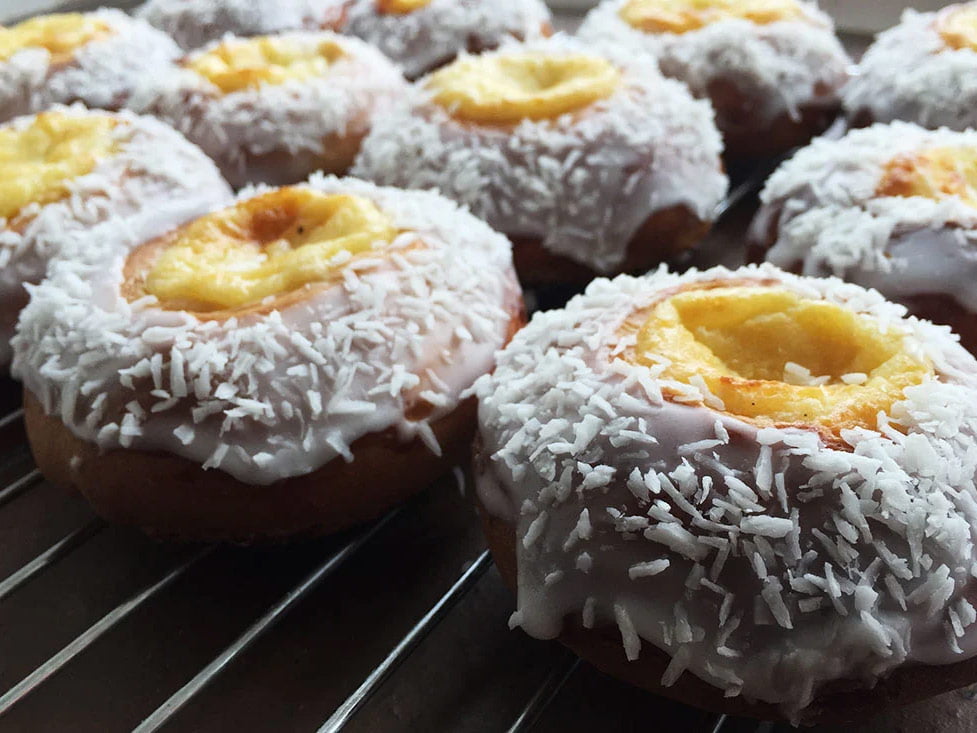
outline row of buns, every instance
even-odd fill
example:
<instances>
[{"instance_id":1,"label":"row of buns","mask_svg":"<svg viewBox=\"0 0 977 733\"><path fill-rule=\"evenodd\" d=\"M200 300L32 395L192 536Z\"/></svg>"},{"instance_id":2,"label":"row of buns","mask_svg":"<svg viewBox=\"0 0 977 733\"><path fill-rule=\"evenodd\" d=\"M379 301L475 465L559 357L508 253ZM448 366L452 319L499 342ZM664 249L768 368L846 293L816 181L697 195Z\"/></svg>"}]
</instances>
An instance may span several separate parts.
<instances>
[{"instance_id":1,"label":"row of buns","mask_svg":"<svg viewBox=\"0 0 977 733\"><path fill-rule=\"evenodd\" d=\"M555 34L542 4L459 0L299 0L275 4L152 0L132 18L116 11L40 17L0 34L0 309L14 377L23 382L27 431L37 464L50 481L82 492L99 514L163 538L250 541L332 532L375 517L473 456L477 506L501 575L518 593L511 625L564 644L622 679L695 705L730 713L812 722L857 718L977 680L977 611L971 601L977 567L977 364L977 304L972 237L977 221L977 142L961 105L977 55L977 2L906 18L877 41L854 76L827 15L797 0L606 0L587 17L576 38ZM764 264L674 274L659 265L701 241L728 193L727 165L802 145L827 128L844 103L858 131L813 141L767 181L748 254ZM521 285L590 285L565 307L525 320ZM893 54L894 40L913 33L915 54Z\"/></svg>"}]
</instances>

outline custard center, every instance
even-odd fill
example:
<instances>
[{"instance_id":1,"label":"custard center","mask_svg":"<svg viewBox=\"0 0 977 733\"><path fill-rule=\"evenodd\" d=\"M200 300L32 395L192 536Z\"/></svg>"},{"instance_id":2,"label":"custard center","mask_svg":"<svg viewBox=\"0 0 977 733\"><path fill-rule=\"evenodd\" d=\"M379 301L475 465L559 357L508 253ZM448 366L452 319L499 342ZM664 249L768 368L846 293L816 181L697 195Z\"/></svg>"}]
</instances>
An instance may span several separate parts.
<instances>
[{"instance_id":1,"label":"custard center","mask_svg":"<svg viewBox=\"0 0 977 733\"><path fill-rule=\"evenodd\" d=\"M932 367L906 352L902 335L848 309L825 301L808 299L784 288L755 285L686 288L653 306L637 325L637 343L633 356L641 365L666 364L662 377L689 384L701 376L710 392L724 402L725 412L760 425L816 426L836 435L846 428L861 427L874 429L879 411L887 412L909 386L920 383L933 373Z\"/></svg>"},{"instance_id":2,"label":"custard center","mask_svg":"<svg viewBox=\"0 0 977 733\"><path fill-rule=\"evenodd\" d=\"M579 110L612 95L620 85L621 74L610 62L601 57L587 54L553 55L535 52L466 57L433 74L426 83L433 92L435 101L459 119L488 124L514 124L525 119L539 120L556 118L563 114Z\"/></svg>"},{"instance_id":3,"label":"custard center","mask_svg":"<svg viewBox=\"0 0 977 733\"><path fill-rule=\"evenodd\" d=\"M405 15L426 7L431 3L431 0L376 0L377 11L381 14L388 14Z\"/></svg>"},{"instance_id":4,"label":"custard center","mask_svg":"<svg viewBox=\"0 0 977 733\"><path fill-rule=\"evenodd\" d=\"M759 25L763 25L786 20L798 20L804 17L800 5L794 0L630 0L620 11L622 19L632 27L650 33L671 33L680 34L697 30L716 22L729 19L743 19Z\"/></svg>"},{"instance_id":5,"label":"custard center","mask_svg":"<svg viewBox=\"0 0 977 733\"><path fill-rule=\"evenodd\" d=\"M953 49L968 49L977 51L977 5L971 4L951 6L939 15L937 21L937 29L946 45Z\"/></svg>"},{"instance_id":6,"label":"custard center","mask_svg":"<svg viewBox=\"0 0 977 733\"><path fill-rule=\"evenodd\" d=\"M186 66L211 82L222 92L226 94L268 85L277 85L296 80L303 80L326 75L334 63L345 56L345 52L339 44L331 40L323 40L312 48L285 38L261 37L252 39L227 41L186 61Z\"/></svg>"},{"instance_id":7,"label":"custard center","mask_svg":"<svg viewBox=\"0 0 977 733\"><path fill-rule=\"evenodd\" d=\"M329 195L305 188L289 187L264 194L195 220L165 237L162 250L146 274L142 293L156 296L162 308L203 313L244 308L260 303L267 298L286 295L307 285L330 280L350 258L390 243L397 233L388 216L368 199L350 195Z\"/></svg>"},{"instance_id":8,"label":"custard center","mask_svg":"<svg viewBox=\"0 0 977 733\"><path fill-rule=\"evenodd\" d=\"M957 197L972 206L977 207L977 149L958 147L945 148L933 148L898 156L887 164L876 192L878 196L910 197L919 196L935 200Z\"/></svg>"},{"instance_id":9,"label":"custard center","mask_svg":"<svg viewBox=\"0 0 977 733\"><path fill-rule=\"evenodd\" d=\"M19 129L9 125L0 129L0 219L12 220L25 207L31 204L43 205L57 201L68 195L68 185L74 179L91 173L100 162L116 152L117 145L112 131L118 122L108 115L71 116L47 111L36 116L27 127Z\"/></svg>"},{"instance_id":10,"label":"custard center","mask_svg":"<svg viewBox=\"0 0 977 733\"><path fill-rule=\"evenodd\" d=\"M91 42L111 35L112 31L109 25L93 17L79 13L66 13L39 16L25 21L9 28L0 27L0 61L6 61L19 51L29 48L44 48L51 54L51 64L58 65L71 61L76 51Z\"/></svg>"}]
</instances>

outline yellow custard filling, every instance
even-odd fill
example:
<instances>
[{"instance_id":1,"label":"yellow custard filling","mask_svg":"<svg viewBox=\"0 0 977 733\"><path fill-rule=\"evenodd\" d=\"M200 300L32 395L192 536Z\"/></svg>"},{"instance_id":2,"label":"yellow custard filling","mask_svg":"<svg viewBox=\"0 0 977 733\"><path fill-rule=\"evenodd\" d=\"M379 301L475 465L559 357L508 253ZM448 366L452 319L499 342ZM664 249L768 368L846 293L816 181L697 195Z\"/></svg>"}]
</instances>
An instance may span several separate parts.
<instances>
[{"instance_id":1,"label":"yellow custard filling","mask_svg":"<svg viewBox=\"0 0 977 733\"><path fill-rule=\"evenodd\" d=\"M68 184L74 179L91 173L100 162L116 152L118 145L113 132L118 121L107 115L70 116L52 112L38 114L27 128L18 129L8 126L0 130L0 218L11 220L25 207L33 203L44 205L61 199L68 194Z\"/></svg>"},{"instance_id":2,"label":"yellow custard filling","mask_svg":"<svg viewBox=\"0 0 977 733\"><path fill-rule=\"evenodd\" d=\"M884 328L871 319L825 301L807 299L787 289L755 285L686 288L660 302L643 314L644 320L637 324L637 345L632 356L641 364L667 363L663 377L686 383L700 375L711 393L723 401L725 412L760 425L793 425L818 427L837 436L843 429L857 427L875 428L879 411L888 411L907 387L920 383L934 373L932 367L906 351L902 334Z\"/></svg>"},{"instance_id":3,"label":"yellow custard filling","mask_svg":"<svg viewBox=\"0 0 977 733\"><path fill-rule=\"evenodd\" d=\"M271 297L285 295L306 285L329 280L350 257L392 242L397 232L390 219L371 200L351 195L326 194L305 188L289 187L264 194L195 220L172 235L146 276L144 291L157 297L162 307L173 310L189 310L202 313L248 307Z\"/></svg>"},{"instance_id":4,"label":"yellow custard filling","mask_svg":"<svg viewBox=\"0 0 977 733\"><path fill-rule=\"evenodd\" d=\"M649 33L671 33L680 34L700 29L718 21L729 19L743 19L759 25L764 25L780 21L800 19L804 17L801 7L795 0L630 0L620 11L621 18L632 27Z\"/></svg>"},{"instance_id":5,"label":"yellow custard filling","mask_svg":"<svg viewBox=\"0 0 977 733\"><path fill-rule=\"evenodd\" d=\"M920 196L936 200L952 197L958 197L968 204L977 207L977 149L958 147L945 148L933 148L896 157L887 164L876 192L878 196L892 196L903 197Z\"/></svg>"},{"instance_id":6,"label":"yellow custard filling","mask_svg":"<svg viewBox=\"0 0 977 733\"><path fill-rule=\"evenodd\" d=\"M285 38L259 37L254 39L228 41L191 58L185 65L212 83L222 92L226 94L268 85L278 85L294 80L304 80L328 74L331 66L346 55L340 44L330 40L320 41L313 49Z\"/></svg>"},{"instance_id":7,"label":"yellow custard filling","mask_svg":"<svg viewBox=\"0 0 977 733\"><path fill-rule=\"evenodd\" d=\"M946 45L953 49L969 49L977 51L977 5L970 4L949 7L939 15L936 24L937 29Z\"/></svg>"},{"instance_id":8,"label":"yellow custard filling","mask_svg":"<svg viewBox=\"0 0 977 733\"><path fill-rule=\"evenodd\" d=\"M486 124L515 124L525 119L538 120L555 118L563 114L579 110L614 94L621 82L621 73L607 59L588 54L550 55L539 51L464 57L432 75L427 82L436 103L449 110L457 119Z\"/></svg>"},{"instance_id":9,"label":"yellow custard filling","mask_svg":"<svg viewBox=\"0 0 977 733\"><path fill-rule=\"evenodd\" d=\"M111 35L112 29L107 23L79 12L38 16L8 28L0 27L0 61L6 61L19 51L29 48L46 48L51 55L51 64L61 64L71 61L76 51L91 42Z\"/></svg>"},{"instance_id":10,"label":"yellow custard filling","mask_svg":"<svg viewBox=\"0 0 977 733\"><path fill-rule=\"evenodd\" d=\"M382 14L396 14L405 15L428 6L432 0L376 0L377 11Z\"/></svg>"}]
</instances>

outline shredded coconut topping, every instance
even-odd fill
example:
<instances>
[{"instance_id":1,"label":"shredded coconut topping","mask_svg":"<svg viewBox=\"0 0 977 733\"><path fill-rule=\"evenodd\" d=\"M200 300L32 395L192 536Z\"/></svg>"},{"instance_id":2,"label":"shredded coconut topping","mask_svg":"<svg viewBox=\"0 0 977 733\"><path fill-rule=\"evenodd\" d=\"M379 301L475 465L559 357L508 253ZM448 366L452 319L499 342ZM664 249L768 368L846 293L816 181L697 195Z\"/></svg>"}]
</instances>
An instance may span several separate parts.
<instances>
[{"instance_id":1,"label":"shredded coconut topping","mask_svg":"<svg viewBox=\"0 0 977 733\"><path fill-rule=\"evenodd\" d=\"M282 31L301 30L313 31L332 27L341 19L343 8L348 0L277 0L272 4L247 0L209 0L205 2L190 0L149 0L136 11L136 15L171 35L181 47L187 50L196 49L229 33L240 36L266 35Z\"/></svg>"},{"instance_id":2,"label":"shredded coconut topping","mask_svg":"<svg viewBox=\"0 0 977 733\"><path fill-rule=\"evenodd\" d=\"M777 234L766 259L782 268L801 269L806 276L833 275L877 290L895 300L919 294L947 294L972 311L977 311L977 259L971 253L977 221L977 209L960 198L882 197L876 195L888 163L897 157L935 148L977 148L977 132L929 131L909 123L895 122L850 132L840 140L818 139L782 165L769 179L761 196L763 205L753 226L753 238L765 243L771 231Z\"/></svg>"},{"instance_id":3,"label":"shredded coconut topping","mask_svg":"<svg viewBox=\"0 0 977 733\"><path fill-rule=\"evenodd\" d=\"M112 32L104 37L93 40L78 49L71 63L53 66L48 49L36 47L23 49L5 61L0 61L0 122L22 115L43 110L54 104L80 101L88 106L113 110L122 108L138 86L173 63L181 51L170 37L152 27L143 20L135 19L116 9L102 8L89 15L108 26Z\"/></svg>"},{"instance_id":4,"label":"shredded coconut topping","mask_svg":"<svg viewBox=\"0 0 977 733\"><path fill-rule=\"evenodd\" d=\"M90 246L100 246L100 240L93 235L108 226L116 232L119 240L133 245L130 230L140 230L147 226L169 227L177 225L231 199L230 190L211 161L196 147L166 125L152 118L120 112L111 114L119 123L111 129L118 151L96 165L90 173L65 182L68 193L63 199L43 205L32 204L18 213L16 226L0 218L0 302L6 315L0 322L0 364L8 366L12 355L8 341L13 336L17 312L26 299L25 284L42 281L50 262L82 256ZM109 113L90 112L79 105L68 107L56 106L51 110L65 116L105 115ZM28 127L35 118L28 116L14 119L7 125L20 129Z\"/></svg>"},{"instance_id":5,"label":"shredded coconut topping","mask_svg":"<svg viewBox=\"0 0 977 733\"><path fill-rule=\"evenodd\" d=\"M578 34L582 41L604 47L624 47L650 54L658 60L663 74L687 83L696 96L709 97L711 85L718 81L732 82L754 105L751 109L759 124L771 122L784 113L795 117L802 108L814 105L835 106L839 101L838 91L847 78L848 56L833 32L833 21L813 3L800 2L805 18L801 20L783 20L767 24L756 24L737 18L724 19L685 33L649 33L633 28L619 14L628 0L605 0L588 14Z\"/></svg>"},{"instance_id":6,"label":"shredded coconut topping","mask_svg":"<svg viewBox=\"0 0 977 733\"><path fill-rule=\"evenodd\" d=\"M462 52L476 53L496 48L508 39L528 40L540 37L551 20L550 12L541 0L494 0L490 3L479 0L433 0L425 6L405 14L380 13L375 0L353 0L347 4L346 19L340 30L374 45L401 67L405 75L412 79L450 61Z\"/></svg>"},{"instance_id":7,"label":"shredded coconut topping","mask_svg":"<svg viewBox=\"0 0 977 733\"><path fill-rule=\"evenodd\" d=\"M766 266L673 275L663 269L641 278L598 279L562 310L538 314L499 356L495 373L478 380L481 438L488 461L477 482L478 494L493 514L517 526L518 543L518 623L532 635L547 639L559 634L565 616L580 613L592 624L617 625L628 658L636 658L644 644L653 644L673 657L662 683L671 684L686 670L731 694L777 704L797 721L827 681L843 679L877 680L902 663L943 664L977 654L977 635L970 630L975 614L964 596L971 584L977 506L977 364L946 329L905 316L905 310L875 293L834 279L803 279ZM670 287L728 278L768 279L807 298L825 299L903 332L905 348L933 362L935 377L908 389L874 428L845 431L846 449L828 447L817 434L801 428L758 428L708 406L655 399L662 387L654 369L614 357L623 321ZM680 454L679 446L714 440L718 432L725 441L695 454ZM558 589L541 585L538 580L558 570L564 574ZM629 431L650 433L654 443L626 437ZM576 564L583 551L592 559L585 573ZM581 430L590 438L581 450L573 450ZM607 481L590 479L599 470Z\"/></svg>"},{"instance_id":8,"label":"shredded coconut topping","mask_svg":"<svg viewBox=\"0 0 977 733\"><path fill-rule=\"evenodd\" d=\"M493 352L504 344L519 297L507 240L436 194L382 189L360 181L315 176L307 185L321 192L354 194L373 200L402 232L382 256L357 258L345 267L342 280L283 310L218 321L204 320L186 312L161 310L152 296L130 303L119 293L127 251L122 228L108 228L100 234L105 244L89 260L60 263L46 282L32 289L32 301L23 313L15 343L14 371L49 414L58 416L73 433L105 450L121 447L169 452L224 471L248 484L265 484L318 469L338 456L353 461L352 444L362 436L395 427L404 441L419 436L437 453L438 445L429 423L452 411L475 379L491 368ZM411 419L405 415L423 389L440 397L428 415ZM162 232L144 231L139 243ZM455 333L461 327L470 337L462 340Z\"/></svg>"},{"instance_id":9,"label":"shredded coconut topping","mask_svg":"<svg viewBox=\"0 0 977 733\"><path fill-rule=\"evenodd\" d=\"M407 85L394 65L377 50L358 39L342 37L330 32L282 34L279 38L301 49L315 50L324 40L338 44L346 54L332 63L327 74L223 94L209 81L188 68L174 66L162 72L138 91L131 103L133 109L165 119L199 146L218 163L228 180L236 186L255 181L281 185L303 179L319 165L316 156L326 154L334 136L356 140L365 136L376 116L382 116L407 94ZM190 58L207 52L218 44L235 41L230 36L193 53ZM259 157L279 152L284 157L265 163Z\"/></svg>"},{"instance_id":10,"label":"shredded coconut topping","mask_svg":"<svg viewBox=\"0 0 977 733\"><path fill-rule=\"evenodd\" d=\"M970 49L950 49L934 26L937 14L905 10L900 24L880 34L864 55L852 79L843 91L845 109L852 116L867 112L874 122L906 120L934 129L944 126L961 131L977 126L977 52Z\"/></svg>"},{"instance_id":11,"label":"shredded coconut topping","mask_svg":"<svg viewBox=\"0 0 977 733\"><path fill-rule=\"evenodd\" d=\"M623 261L631 238L653 213L679 204L687 207L701 220L710 221L729 184L720 164L721 143L708 102L694 101L682 84L662 78L646 56L626 57L612 53L607 56L624 72L621 87L609 98L592 104L581 113L564 115L552 120L526 120L513 127L489 127L457 122L420 87L414 91L412 104L379 121L365 141L353 172L380 183L408 188L434 188L465 205L499 231L515 236L540 237L546 248L605 273L614 271ZM554 54L580 53L582 46L560 36L545 42L509 47Z\"/></svg>"}]
</instances>

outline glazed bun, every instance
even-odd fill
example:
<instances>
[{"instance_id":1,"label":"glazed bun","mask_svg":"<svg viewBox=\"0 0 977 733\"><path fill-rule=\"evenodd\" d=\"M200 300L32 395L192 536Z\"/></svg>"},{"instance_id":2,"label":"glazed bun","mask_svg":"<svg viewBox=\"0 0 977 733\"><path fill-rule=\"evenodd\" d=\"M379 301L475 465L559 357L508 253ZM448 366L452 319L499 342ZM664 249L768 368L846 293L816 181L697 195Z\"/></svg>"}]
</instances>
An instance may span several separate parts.
<instances>
[{"instance_id":1,"label":"glazed bun","mask_svg":"<svg viewBox=\"0 0 977 733\"><path fill-rule=\"evenodd\" d=\"M768 181L761 196L763 204L754 223L752 237L756 255L786 269L812 276L833 275L880 291L885 296L903 304L917 316L952 326L969 350L977 352L977 264L972 251L977 218L977 136L974 132L930 131L909 123L894 123L851 132L840 140L819 140L782 165Z\"/></svg>"},{"instance_id":2,"label":"glazed bun","mask_svg":"<svg viewBox=\"0 0 977 733\"><path fill-rule=\"evenodd\" d=\"M977 2L948 6L938 13L921 13L907 9L898 25L880 34L866 52L857 68L857 72L844 90L844 105L851 123L856 126L867 126L876 122L909 121L931 129L943 127L961 131L977 126L977 87L973 82L977 69Z\"/></svg>"},{"instance_id":3,"label":"glazed bun","mask_svg":"<svg viewBox=\"0 0 977 733\"><path fill-rule=\"evenodd\" d=\"M177 67L161 72L131 103L141 112L155 115L175 126L216 161L227 179L237 188L251 182L279 185L300 182L316 171L340 175L347 173L375 119L383 116L407 95L407 85L394 65L379 52L362 41L327 32L298 32L250 38L226 37L183 58Z\"/></svg>"},{"instance_id":4,"label":"glazed bun","mask_svg":"<svg viewBox=\"0 0 977 733\"><path fill-rule=\"evenodd\" d=\"M550 11L542 0L495 0L488 2L477 0L351 0L345 4L345 13L340 28L342 32L358 37L374 45L399 66L407 78L415 79L453 60L461 53L475 54L495 49L510 40L530 40L549 35L552 31Z\"/></svg>"},{"instance_id":5,"label":"glazed bun","mask_svg":"<svg viewBox=\"0 0 977 733\"><path fill-rule=\"evenodd\" d=\"M693 100L683 85L660 76L649 59L598 55L567 39L559 38L527 45L513 44L495 52L465 57L418 82L409 105L380 120L365 141L354 169L357 175L386 184L410 188L436 188L514 240L516 267L524 284L586 283L596 274L646 269L696 244L708 229L728 186L720 158L721 143L707 103Z\"/></svg>"},{"instance_id":6,"label":"glazed bun","mask_svg":"<svg viewBox=\"0 0 977 733\"><path fill-rule=\"evenodd\" d=\"M55 104L83 103L87 106L110 110L121 110L141 85L174 62L181 52L173 40L144 21L132 18L119 10L104 8L90 13L69 13L37 16L11 27L0 27L0 123L18 116L42 111Z\"/></svg>"},{"instance_id":7,"label":"glazed bun","mask_svg":"<svg viewBox=\"0 0 977 733\"><path fill-rule=\"evenodd\" d=\"M62 264L35 292L19 323L14 371L24 382L28 436L40 470L56 484L78 489L102 516L168 538L249 541L334 531L377 516L455 466L469 445L474 428L473 404L462 393L492 367L492 356L524 321L507 240L436 194L382 189L355 180L317 177L305 185L243 193L237 202L157 236L148 236L131 252L105 233L89 260Z\"/></svg>"},{"instance_id":8,"label":"glazed bun","mask_svg":"<svg viewBox=\"0 0 977 733\"><path fill-rule=\"evenodd\" d=\"M829 127L840 111L840 90L848 78L849 58L834 33L832 20L813 3L796 0L713 0L704 3L687 0L605 0L586 17L578 35L582 41L597 48L626 49L649 54L657 59L663 74L686 83L697 97L709 99L715 108L718 127L723 134L727 156L733 160L773 156L803 144Z\"/></svg>"},{"instance_id":9,"label":"glazed bun","mask_svg":"<svg viewBox=\"0 0 977 733\"><path fill-rule=\"evenodd\" d=\"M478 381L480 439L475 467L477 493L493 555L519 599L510 623L539 638L557 638L610 674L682 702L721 712L810 723L860 718L977 680L977 612L973 606L977 504L977 363L947 329L911 318L877 293L833 279L800 278L768 266L673 275L663 269L644 277L597 280L563 309L538 314L498 357L495 372Z\"/></svg>"},{"instance_id":10,"label":"glazed bun","mask_svg":"<svg viewBox=\"0 0 977 733\"><path fill-rule=\"evenodd\" d=\"M197 148L168 126L154 119L121 112L89 111L78 105L70 107L56 106L40 114L18 118L0 126L0 367L6 372L12 356L9 344L20 310L28 301L28 286L41 282L52 263L86 256L87 241L105 225L119 229L143 227L143 221L173 227L231 199L232 193L212 162Z\"/></svg>"},{"instance_id":11,"label":"glazed bun","mask_svg":"<svg viewBox=\"0 0 977 733\"><path fill-rule=\"evenodd\" d=\"M228 34L243 37L259 36L288 31L305 31L336 30L343 20L349 0L276 0L272 3L251 0L149 0L136 10L135 15L167 33L185 50L193 50L219 40Z\"/></svg>"}]
</instances>

